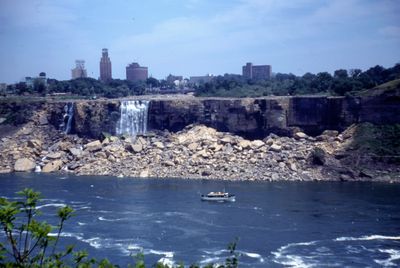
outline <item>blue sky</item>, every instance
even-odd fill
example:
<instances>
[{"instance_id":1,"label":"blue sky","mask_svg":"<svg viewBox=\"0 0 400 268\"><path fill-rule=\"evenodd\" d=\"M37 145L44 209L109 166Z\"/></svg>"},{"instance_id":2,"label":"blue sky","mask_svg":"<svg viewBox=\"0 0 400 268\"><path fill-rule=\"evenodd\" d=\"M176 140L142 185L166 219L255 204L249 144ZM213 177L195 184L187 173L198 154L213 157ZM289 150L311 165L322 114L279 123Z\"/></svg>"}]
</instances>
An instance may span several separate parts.
<instances>
[{"instance_id":1,"label":"blue sky","mask_svg":"<svg viewBox=\"0 0 400 268\"><path fill-rule=\"evenodd\" d=\"M149 74L157 78L164 78L170 73L187 77L208 74L241 73L241 66L247 62L272 65L273 72L293 73L299 75L309 72L333 71L340 68L360 68L364 70L378 64L389 68L400 61L400 1L395 0L241 0L80 0L0 0L0 82L14 83L26 76L34 76L44 70L49 77L61 80L69 79L76 59L85 59L89 77L99 77L99 62L102 48L108 48L113 68L113 77L125 79L125 65L135 61L149 68Z\"/></svg>"}]
</instances>

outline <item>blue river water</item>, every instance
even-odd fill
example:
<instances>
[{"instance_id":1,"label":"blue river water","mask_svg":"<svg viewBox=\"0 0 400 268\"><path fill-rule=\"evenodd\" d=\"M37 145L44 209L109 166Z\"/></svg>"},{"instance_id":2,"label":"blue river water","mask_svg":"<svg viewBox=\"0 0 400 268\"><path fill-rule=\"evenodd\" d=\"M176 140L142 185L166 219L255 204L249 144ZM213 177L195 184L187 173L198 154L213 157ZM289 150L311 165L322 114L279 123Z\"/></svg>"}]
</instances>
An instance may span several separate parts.
<instances>
[{"instance_id":1,"label":"blue river water","mask_svg":"<svg viewBox=\"0 0 400 268\"><path fill-rule=\"evenodd\" d=\"M16 198L15 192L27 187L40 191L45 200L39 205L44 214L40 216L50 222L54 221L54 214L57 208L64 205L71 205L76 211L75 216L67 221L60 247L74 243L77 249L87 249L92 256L99 258L105 257L122 266L132 262L132 256L142 251L149 265L159 261L170 264L182 262L189 264L223 263L228 254L227 244L238 237L237 250L241 267L400 267L400 184L317 182L239 182L198 180L118 178L110 177L33 174L0 174L0 197ZM235 203L216 203L200 201L200 194L224 189L237 195Z\"/></svg>"}]
</instances>

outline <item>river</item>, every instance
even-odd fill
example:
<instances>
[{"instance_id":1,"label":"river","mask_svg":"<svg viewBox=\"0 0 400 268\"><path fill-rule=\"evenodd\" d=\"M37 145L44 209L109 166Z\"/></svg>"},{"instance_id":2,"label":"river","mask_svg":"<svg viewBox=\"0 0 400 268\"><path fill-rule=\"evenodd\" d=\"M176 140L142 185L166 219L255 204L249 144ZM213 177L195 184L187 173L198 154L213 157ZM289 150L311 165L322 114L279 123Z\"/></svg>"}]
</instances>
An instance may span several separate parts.
<instances>
[{"instance_id":1,"label":"river","mask_svg":"<svg viewBox=\"0 0 400 268\"><path fill-rule=\"evenodd\" d=\"M75 216L68 221L62 234L63 240L60 246L73 243L79 249L86 248L91 255L100 258L106 257L112 261L123 266L132 261L132 256L143 250L147 264L151 264L159 260L165 263L192 263L205 264L211 262L222 263L228 255L227 244L238 237L237 250L240 267L324 267L359 267L400 266L400 184L333 182L241 182L198 180L118 178L114 177L58 175L22 174L0 174L0 197L15 198L15 192L27 187L40 191L45 199L39 206L44 213L41 217L52 223L55 209L65 204L72 206L76 211ZM200 202L200 194L223 189L236 194L236 203Z\"/></svg>"}]
</instances>

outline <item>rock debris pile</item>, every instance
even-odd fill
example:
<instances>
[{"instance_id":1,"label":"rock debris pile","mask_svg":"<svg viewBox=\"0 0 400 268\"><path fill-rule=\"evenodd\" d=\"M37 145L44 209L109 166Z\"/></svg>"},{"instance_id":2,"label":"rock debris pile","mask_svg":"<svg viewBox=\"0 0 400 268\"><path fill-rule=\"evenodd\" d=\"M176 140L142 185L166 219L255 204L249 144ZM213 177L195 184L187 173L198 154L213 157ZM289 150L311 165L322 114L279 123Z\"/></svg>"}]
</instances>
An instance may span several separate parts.
<instances>
[{"instance_id":1,"label":"rock debris pile","mask_svg":"<svg viewBox=\"0 0 400 268\"><path fill-rule=\"evenodd\" d=\"M68 172L80 175L107 175L123 177L172 177L202 179L216 179L266 181L289 180L287 181L336 180L346 181L362 180L399 181L399 170L396 166L391 170L386 167L382 170L357 169L356 165L348 165L353 156L346 151L352 141L351 128L340 134L336 131L325 131L321 136L311 137L301 132L295 132L292 137L281 137L271 134L261 140L249 140L227 133L218 132L214 129L201 125L191 125L176 134L165 131L152 132L134 138L109 136L99 140L90 140L73 135L68 135L56 130L44 121L39 119L43 117L38 113L37 119L28 123L13 133L1 138L0 149L0 173L19 171ZM345 158L347 165L341 164Z\"/></svg>"}]
</instances>

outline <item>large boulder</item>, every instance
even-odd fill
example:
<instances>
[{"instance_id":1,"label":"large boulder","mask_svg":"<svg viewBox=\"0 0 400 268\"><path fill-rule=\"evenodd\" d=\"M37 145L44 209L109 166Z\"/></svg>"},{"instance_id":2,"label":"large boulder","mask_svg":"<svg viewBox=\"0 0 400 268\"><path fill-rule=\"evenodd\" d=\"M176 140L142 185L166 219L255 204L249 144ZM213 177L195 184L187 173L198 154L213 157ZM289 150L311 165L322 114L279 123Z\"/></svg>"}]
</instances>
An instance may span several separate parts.
<instances>
[{"instance_id":1,"label":"large boulder","mask_svg":"<svg viewBox=\"0 0 400 268\"><path fill-rule=\"evenodd\" d=\"M74 156L76 157L80 157L82 154L82 150L77 148L69 148L69 152Z\"/></svg>"},{"instance_id":2,"label":"large boulder","mask_svg":"<svg viewBox=\"0 0 400 268\"><path fill-rule=\"evenodd\" d=\"M46 172L45 173L57 171L60 169L63 163L61 160L56 160L51 162L50 162L45 165L42 169L42 172Z\"/></svg>"},{"instance_id":3,"label":"large boulder","mask_svg":"<svg viewBox=\"0 0 400 268\"><path fill-rule=\"evenodd\" d=\"M48 154L46 157L49 159L58 159L62 157L62 153L60 152L55 152Z\"/></svg>"},{"instance_id":4,"label":"large boulder","mask_svg":"<svg viewBox=\"0 0 400 268\"><path fill-rule=\"evenodd\" d=\"M91 142L85 145L85 149L88 151L92 152L100 150L102 147L102 145L100 141L98 140Z\"/></svg>"},{"instance_id":5,"label":"large boulder","mask_svg":"<svg viewBox=\"0 0 400 268\"><path fill-rule=\"evenodd\" d=\"M196 151L199 146L199 144L195 142L192 143L188 145L188 149L192 151Z\"/></svg>"},{"instance_id":6,"label":"large boulder","mask_svg":"<svg viewBox=\"0 0 400 268\"><path fill-rule=\"evenodd\" d=\"M302 132L297 132L294 134L294 138L299 140L301 139L305 139L309 136L308 135Z\"/></svg>"},{"instance_id":7,"label":"large boulder","mask_svg":"<svg viewBox=\"0 0 400 268\"><path fill-rule=\"evenodd\" d=\"M28 147L36 149L41 149L42 145L42 142L40 140L36 139L32 139L30 140L29 140L27 144L28 146Z\"/></svg>"},{"instance_id":8,"label":"large boulder","mask_svg":"<svg viewBox=\"0 0 400 268\"><path fill-rule=\"evenodd\" d=\"M143 149L143 145L139 142L136 143L131 145L130 148L133 152L138 153L140 153Z\"/></svg>"},{"instance_id":9,"label":"large boulder","mask_svg":"<svg viewBox=\"0 0 400 268\"><path fill-rule=\"evenodd\" d=\"M240 140L237 145L243 148L244 149L246 149L250 147L251 146L251 142L248 140Z\"/></svg>"},{"instance_id":10,"label":"large boulder","mask_svg":"<svg viewBox=\"0 0 400 268\"><path fill-rule=\"evenodd\" d=\"M158 148L159 149L164 149L164 144L162 142L158 141L157 141L153 143L154 147Z\"/></svg>"},{"instance_id":11,"label":"large boulder","mask_svg":"<svg viewBox=\"0 0 400 268\"><path fill-rule=\"evenodd\" d=\"M277 144L272 144L269 149L270 151L279 152L282 150L282 146L281 146Z\"/></svg>"},{"instance_id":12,"label":"large boulder","mask_svg":"<svg viewBox=\"0 0 400 268\"><path fill-rule=\"evenodd\" d=\"M322 135L325 135L330 137L334 137L338 136L339 132L335 130L326 130L324 131L323 131Z\"/></svg>"},{"instance_id":13,"label":"large boulder","mask_svg":"<svg viewBox=\"0 0 400 268\"><path fill-rule=\"evenodd\" d=\"M14 170L18 172L34 171L36 164L31 160L27 158L21 158L17 160L14 165Z\"/></svg>"},{"instance_id":14,"label":"large boulder","mask_svg":"<svg viewBox=\"0 0 400 268\"><path fill-rule=\"evenodd\" d=\"M251 142L251 146L253 149L257 149L265 145L265 143L263 141L259 140L255 140Z\"/></svg>"}]
</instances>

